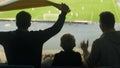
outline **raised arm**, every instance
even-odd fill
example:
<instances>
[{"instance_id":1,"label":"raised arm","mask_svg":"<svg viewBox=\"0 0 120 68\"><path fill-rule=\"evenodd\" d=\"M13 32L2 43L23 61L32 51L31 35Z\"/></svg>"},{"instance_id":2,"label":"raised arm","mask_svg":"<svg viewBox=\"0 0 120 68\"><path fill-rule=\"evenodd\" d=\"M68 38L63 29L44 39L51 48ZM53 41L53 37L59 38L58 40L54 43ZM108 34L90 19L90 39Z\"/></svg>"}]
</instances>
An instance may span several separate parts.
<instances>
[{"instance_id":1,"label":"raised arm","mask_svg":"<svg viewBox=\"0 0 120 68\"><path fill-rule=\"evenodd\" d=\"M61 10L61 14L60 14L58 19L55 24L51 27L45 30L44 31L44 32L46 36L46 40L50 38L59 32L62 28L66 18L67 13L71 11L70 10L69 8L66 4L62 4L58 6L63 8L59 9ZM57 7L56 6L56 5L53 4L53 6Z\"/></svg>"},{"instance_id":2,"label":"raised arm","mask_svg":"<svg viewBox=\"0 0 120 68\"><path fill-rule=\"evenodd\" d=\"M53 29L53 31L58 33L61 29L63 27L63 24L65 23L66 15L67 13L70 12L70 10L69 7L66 4L61 4L61 6L62 8L61 8L61 14L59 16L58 20L56 21L56 23L50 28ZM54 30L54 29L56 29ZM59 8L59 7L58 7ZM56 31L55 31L56 30Z\"/></svg>"},{"instance_id":3,"label":"raised arm","mask_svg":"<svg viewBox=\"0 0 120 68\"><path fill-rule=\"evenodd\" d=\"M88 43L89 43L87 39L87 42L83 41L82 41L80 45L82 50L83 50L83 57L84 63L82 64L84 64L86 68L88 68L88 66L86 60L87 60L89 56L88 47Z\"/></svg>"},{"instance_id":4,"label":"raised arm","mask_svg":"<svg viewBox=\"0 0 120 68\"><path fill-rule=\"evenodd\" d=\"M83 51L84 60L85 59L87 59L89 55L88 48L88 42L89 44L88 39L86 43L84 42L86 41L81 42L81 48Z\"/></svg>"}]
</instances>

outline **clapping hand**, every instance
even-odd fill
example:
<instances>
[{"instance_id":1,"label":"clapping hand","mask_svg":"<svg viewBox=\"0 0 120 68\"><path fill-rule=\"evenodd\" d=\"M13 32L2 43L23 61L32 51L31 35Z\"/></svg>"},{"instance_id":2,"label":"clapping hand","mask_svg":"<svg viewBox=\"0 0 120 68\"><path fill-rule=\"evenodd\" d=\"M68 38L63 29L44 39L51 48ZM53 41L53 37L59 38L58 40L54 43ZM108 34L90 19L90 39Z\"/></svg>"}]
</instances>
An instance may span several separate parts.
<instances>
[{"instance_id":1,"label":"clapping hand","mask_svg":"<svg viewBox=\"0 0 120 68\"><path fill-rule=\"evenodd\" d=\"M87 42L83 41L82 43L81 41L81 48L84 52L85 51L88 49L88 45L89 41L87 39Z\"/></svg>"}]
</instances>

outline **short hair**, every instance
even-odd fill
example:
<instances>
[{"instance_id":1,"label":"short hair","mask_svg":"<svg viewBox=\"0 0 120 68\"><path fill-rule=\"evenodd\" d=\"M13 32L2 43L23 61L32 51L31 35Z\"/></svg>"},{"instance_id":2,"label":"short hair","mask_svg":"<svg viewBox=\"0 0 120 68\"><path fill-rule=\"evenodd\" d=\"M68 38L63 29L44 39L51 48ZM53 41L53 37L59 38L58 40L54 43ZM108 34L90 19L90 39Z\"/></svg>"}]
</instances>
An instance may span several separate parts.
<instances>
[{"instance_id":1,"label":"short hair","mask_svg":"<svg viewBox=\"0 0 120 68\"><path fill-rule=\"evenodd\" d=\"M16 24L18 28L25 28L25 29L29 27L31 23L31 16L28 12L23 11L19 12L16 16Z\"/></svg>"},{"instance_id":2,"label":"short hair","mask_svg":"<svg viewBox=\"0 0 120 68\"><path fill-rule=\"evenodd\" d=\"M64 34L61 38L61 47L65 50L71 50L76 46L75 41L75 39L73 35L69 34Z\"/></svg>"},{"instance_id":3,"label":"short hair","mask_svg":"<svg viewBox=\"0 0 120 68\"><path fill-rule=\"evenodd\" d=\"M102 12L100 15L100 23L104 26L108 28L114 28L115 20L113 13L109 12L110 11L105 11L106 12Z\"/></svg>"}]
</instances>

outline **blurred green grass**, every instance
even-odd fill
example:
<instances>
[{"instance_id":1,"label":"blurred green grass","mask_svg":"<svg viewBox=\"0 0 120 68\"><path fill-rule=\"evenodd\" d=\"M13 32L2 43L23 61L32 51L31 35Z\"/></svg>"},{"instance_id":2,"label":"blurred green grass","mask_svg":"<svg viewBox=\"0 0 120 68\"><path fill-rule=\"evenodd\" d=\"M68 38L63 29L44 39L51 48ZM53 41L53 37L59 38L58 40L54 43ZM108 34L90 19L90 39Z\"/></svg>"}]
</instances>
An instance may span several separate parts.
<instances>
[{"instance_id":1,"label":"blurred green grass","mask_svg":"<svg viewBox=\"0 0 120 68\"><path fill-rule=\"evenodd\" d=\"M71 11L67 16L66 20L69 21L83 20L86 21L98 22L99 20L99 14L103 11L112 11L110 12L114 13L116 20L116 22L120 22L120 9L117 4L116 0L50 0L50 1L58 3L65 3L70 7ZM33 8L27 9L18 10L10 11L0 12L0 18L15 18L16 14L20 11L24 10L29 12L32 16L32 19L36 19L43 20L44 18L43 19L44 14L48 14L49 13L54 14L58 14L61 12L59 11L55 8L51 6L48 6L46 7ZM54 19L55 21L57 18L57 16L55 16ZM49 21L49 17L46 16L46 20L48 18Z\"/></svg>"}]
</instances>

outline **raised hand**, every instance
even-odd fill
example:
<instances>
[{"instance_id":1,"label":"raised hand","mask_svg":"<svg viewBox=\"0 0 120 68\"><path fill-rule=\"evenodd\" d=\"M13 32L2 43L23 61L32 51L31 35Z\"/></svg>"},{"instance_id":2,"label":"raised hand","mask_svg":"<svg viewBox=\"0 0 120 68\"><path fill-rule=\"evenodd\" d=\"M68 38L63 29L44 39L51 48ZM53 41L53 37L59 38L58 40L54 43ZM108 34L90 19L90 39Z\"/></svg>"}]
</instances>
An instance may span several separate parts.
<instances>
[{"instance_id":1,"label":"raised hand","mask_svg":"<svg viewBox=\"0 0 120 68\"><path fill-rule=\"evenodd\" d=\"M88 49L88 45L89 41L87 40L86 44L85 41L81 42L81 49L84 51Z\"/></svg>"},{"instance_id":2,"label":"raised hand","mask_svg":"<svg viewBox=\"0 0 120 68\"><path fill-rule=\"evenodd\" d=\"M68 13L69 11L70 13L70 11L69 7L65 4L63 3L61 4L50 2L50 4L60 10Z\"/></svg>"},{"instance_id":3,"label":"raised hand","mask_svg":"<svg viewBox=\"0 0 120 68\"><path fill-rule=\"evenodd\" d=\"M89 55L88 49L88 45L89 41L87 39L87 42L83 41L82 43L81 41L81 48L83 51L84 60L85 59L87 59Z\"/></svg>"},{"instance_id":4,"label":"raised hand","mask_svg":"<svg viewBox=\"0 0 120 68\"><path fill-rule=\"evenodd\" d=\"M70 10L68 6L66 4L62 3L61 6L62 4L62 8L59 10L66 12L70 12Z\"/></svg>"}]
</instances>

